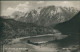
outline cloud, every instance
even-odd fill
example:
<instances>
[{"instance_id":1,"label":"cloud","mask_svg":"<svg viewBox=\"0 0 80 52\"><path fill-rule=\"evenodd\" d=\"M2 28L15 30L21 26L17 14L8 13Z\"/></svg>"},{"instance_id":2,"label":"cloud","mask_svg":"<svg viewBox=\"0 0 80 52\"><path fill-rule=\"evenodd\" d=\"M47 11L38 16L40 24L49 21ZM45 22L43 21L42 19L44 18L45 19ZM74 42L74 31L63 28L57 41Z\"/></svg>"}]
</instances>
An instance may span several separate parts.
<instances>
[{"instance_id":1,"label":"cloud","mask_svg":"<svg viewBox=\"0 0 80 52\"><path fill-rule=\"evenodd\" d=\"M45 3L45 1L38 1L37 4L41 4Z\"/></svg>"},{"instance_id":2,"label":"cloud","mask_svg":"<svg viewBox=\"0 0 80 52\"><path fill-rule=\"evenodd\" d=\"M21 2L17 5L14 7L10 7L12 6L7 7L7 9L2 12L7 14L4 15L10 15L14 12L17 11L26 12L32 9L39 7L51 5L62 6L68 7L71 6L76 7L80 9L80 5L76 4L79 3L80 3L80 2L75 2L65 1L61 2L63 1L54 1L56 2L52 1L26 1L28 2L21 3Z\"/></svg>"},{"instance_id":3,"label":"cloud","mask_svg":"<svg viewBox=\"0 0 80 52\"><path fill-rule=\"evenodd\" d=\"M19 9L17 10L20 11L25 12L29 10L31 6L28 5L30 4L27 0L27 2L21 4L21 3L16 6L15 9Z\"/></svg>"},{"instance_id":4,"label":"cloud","mask_svg":"<svg viewBox=\"0 0 80 52\"><path fill-rule=\"evenodd\" d=\"M24 3L26 4L30 4L30 2L28 1L26 2Z\"/></svg>"},{"instance_id":5,"label":"cloud","mask_svg":"<svg viewBox=\"0 0 80 52\"><path fill-rule=\"evenodd\" d=\"M11 15L14 11L18 11L18 9L16 8L8 7L6 11L7 15Z\"/></svg>"},{"instance_id":6,"label":"cloud","mask_svg":"<svg viewBox=\"0 0 80 52\"><path fill-rule=\"evenodd\" d=\"M12 8L14 7L8 7L5 11L5 13L8 13L4 15L10 15L14 12L17 11L26 12L30 10L31 6L29 6L29 2L26 2L22 4L20 2L16 7Z\"/></svg>"},{"instance_id":7,"label":"cloud","mask_svg":"<svg viewBox=\"0 0 80 52\"><path fill-rule=\"evenodd\" d=\"M21 4L17 5L16 9L18 9L18 11L26 12L27 11L31 8L30 7L28 4L24 3L25 4Z\"/></svg>"},{"instance_id":8,"label":"cloud","mask_svg":"<svg viewBox=\"0 0 80 52\"><path fill-rule=\"evenodd\" d=\"M24 3L20 3L14 7L8 7L6 10L6 14L8 12L7 16L8 15L12 15L11 14L16 11L26 12L30 10L31 9L35 8L39 5L40 6L42 4L44 4L44 1L41 1L33 2L28 1Z\"/></svg>"}]
</instances>

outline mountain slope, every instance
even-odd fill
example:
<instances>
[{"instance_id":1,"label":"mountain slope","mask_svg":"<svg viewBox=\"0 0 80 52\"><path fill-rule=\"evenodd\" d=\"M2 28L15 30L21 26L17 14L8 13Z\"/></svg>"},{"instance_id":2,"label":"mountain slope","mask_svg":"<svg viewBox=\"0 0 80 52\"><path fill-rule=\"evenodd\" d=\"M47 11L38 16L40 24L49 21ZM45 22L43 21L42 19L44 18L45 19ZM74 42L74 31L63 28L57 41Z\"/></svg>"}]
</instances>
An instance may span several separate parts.
<instances>
[{"instance_id":1,"label":"mountain slope","mask_svg":"<svg viewBox=\"0 0 80 52\"><path fill-rule=\"evenodd\" d=\"M58 31L51 28L40 26L37 25L33 23L28 23L17 21L13 19L2 19L2 22L3 26L2 30L3 34L2 32L3 37L7 39L16 38L28 36L33 36L47 34L53 34L57 32L58 32ZM0 23L1 23L1 22L0 21Z\"/></svg>"},{"instance_id":2,"label":"mountain slope","mask_svg":"<svg viewBox=\"0 0 80 52\"><path fill-rule=\"evenodd\" d=\"M75 10L77 9L73 9L75 12L74 13L69 11L68 12L68 7L65 11L65 8L63 7L49 6L45 8L44 8L40 11L40 15L38 19L38 24L37 22L38 25L49 26L53 24L55 25L55 24L63 22L68 20L72 18L72 16L74 16L77 11ZM70 8L71 11L72 8Z\"/></svg>"},{"instance_id":3,"label":"mountain slope","mask_svg":"<svg viewBox=\"0 0 80 52\"><path fill-rule=\"evenodd\" d=\"M45 6L47 7L43 7L31 10L30 12L26 12L24 16L22 15L24 14L21 15L22 17L15 18L15 20L16 20L28 23L34 23L41 26L49 26L53 24L55 25L55 24L63 22L71 19L78 11L78 10L72 7L67 7L53 6Z\"/></svg>"},{"instance_id":4,"label":"mountain slope","mask_svg":"<svg viewBox=\"0 0 80 52\"><path fill-rule=\"evenodd\" d=\"M64 34L71 34L80 33L80 12L73 17L73 18L68 21L61 23L57 24L55 27L56 29L60 31Z\"/></svg>"},{"instance_id":5,"label":"mountain slope","mask_svg":"<svg viewBox=\"0 0 80 52\"><path fill-rule=\"evenodd\" d=\"M67 34L69 36L61 40L58 40L58 42L60 45L61 46L65 47L73 45L76 47L77 44L79 47L80 41L79 42L80 39L80 12L77 14L71 19L65 22L57 24L57 25L53 28L58 30L63 34ZM65 44L65 42L66 42L66 43Z\"/></svg>"}]
</instances>

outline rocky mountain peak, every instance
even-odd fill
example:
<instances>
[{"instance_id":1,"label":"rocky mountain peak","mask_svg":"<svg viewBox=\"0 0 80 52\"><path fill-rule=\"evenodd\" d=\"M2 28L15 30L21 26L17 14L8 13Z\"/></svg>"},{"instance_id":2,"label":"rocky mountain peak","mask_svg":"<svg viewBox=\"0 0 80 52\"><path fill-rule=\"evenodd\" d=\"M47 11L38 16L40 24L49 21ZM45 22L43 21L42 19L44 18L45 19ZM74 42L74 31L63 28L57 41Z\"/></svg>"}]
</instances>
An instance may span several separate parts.
<instances>
[{"instance_id":1,"label":"rocky mountain peak","mask_svg":"<svg viewBox=\"0 0 80 52\"><path fill-rule=\"evenodd\" d=\"M68 7L54 6L48 6L44 7L40 7L36 9L31 10L30 12L26 12L26 13L21 15L20 13L21 17L20 15L18 19L17 17L17 21L20 21L28 23L36 23L38 25L45 26L49 26L53 24L53 25L59 23L69 20L76 14L77 14L78 10L76 8L72 7ZM15 17L15 19L16 19L16 18Z\"/></svg>"}]
</instances>

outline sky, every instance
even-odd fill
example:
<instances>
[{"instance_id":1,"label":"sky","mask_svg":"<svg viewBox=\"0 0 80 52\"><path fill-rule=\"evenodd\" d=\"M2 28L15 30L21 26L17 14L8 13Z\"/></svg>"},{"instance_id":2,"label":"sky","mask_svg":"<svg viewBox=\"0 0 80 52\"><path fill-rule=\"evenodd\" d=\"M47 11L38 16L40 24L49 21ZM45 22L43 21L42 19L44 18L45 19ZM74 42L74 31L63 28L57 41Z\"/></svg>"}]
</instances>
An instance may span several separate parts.
<instances>
[{"instance_id":1,"label":"sky","mask_svg":"<svg viewBox=\"0 0 80 52\"><path fill-rule=\"evenodd\" d=\"M74 7L80 10L80 1L1 1L1 16L5 15L6 16L10 15L14 12L17 11L26 12L32 9L39 8L37 7L42 7L51 5L60 6L70 7Z\"/></svg>"}]
</instances>

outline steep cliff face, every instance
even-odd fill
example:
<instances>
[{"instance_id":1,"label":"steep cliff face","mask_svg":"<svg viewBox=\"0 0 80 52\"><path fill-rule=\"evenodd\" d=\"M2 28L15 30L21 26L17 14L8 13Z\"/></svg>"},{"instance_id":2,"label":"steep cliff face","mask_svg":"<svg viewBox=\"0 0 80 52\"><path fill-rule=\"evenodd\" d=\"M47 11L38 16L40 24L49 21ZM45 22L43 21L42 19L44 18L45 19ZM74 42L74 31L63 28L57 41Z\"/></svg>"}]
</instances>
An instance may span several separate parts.
<instances>
[{"instance_id":1,"label":"steep cliff face","mask_svg":"<svg viewBox=\"0 0 80 52\"><path fill-rule=\"evenodd\" d=\"M31 12L26 12L26 13L21 15L21 17L17 18L15 18L16 20L28 23L34 23L38 25L45 26L49 26L53 24L54 25L58 23L60 23L68 20L72 18L78 11L78 10L72 7L67 7L53 6L45 6L47 7L42 7L29 11Z\"/></svg>"},{"instance_id":2,"label":"steep cliff face","mask_svg":"<svg viewBox=\"0 0 80 52\"><path fill-rule=\"evenodd\" d=\"M58 23L60 23L68 20L72 18L72 16L74 16L77 11L75 9L69 8L70 9L62 7L49 6L49 7L44 8L40 11L40 15L38 19L38 23L37 21L38 25L48 26L53 24L54 25ZM76 12L72 12L71 10L74 10ZM71 11L67 11L69 10L70 10Z\"/></svg>"}]
</instances>

